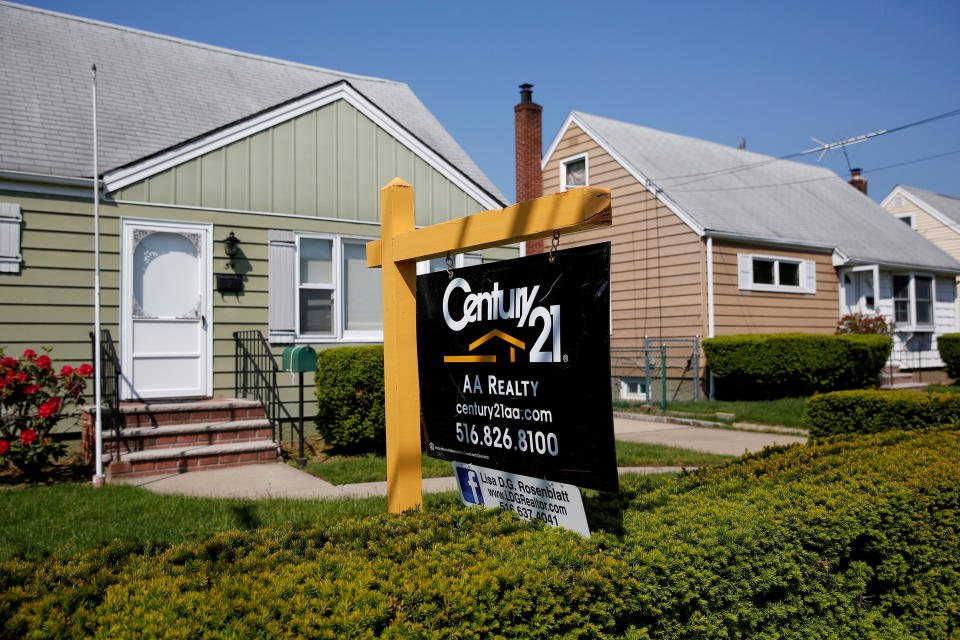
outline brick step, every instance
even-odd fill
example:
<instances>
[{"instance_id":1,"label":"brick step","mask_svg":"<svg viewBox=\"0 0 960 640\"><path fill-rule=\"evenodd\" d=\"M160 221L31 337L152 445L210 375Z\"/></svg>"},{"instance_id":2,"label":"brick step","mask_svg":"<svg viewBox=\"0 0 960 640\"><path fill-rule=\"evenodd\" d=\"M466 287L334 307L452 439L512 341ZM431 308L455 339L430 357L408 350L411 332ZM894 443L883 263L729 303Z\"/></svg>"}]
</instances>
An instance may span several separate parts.
<instances>
[{"instance_id":1,"label":"brick step","mask_svg":"<svg viewBox=\"0 0 960 640\"><path fill-rule=\"evenodd\" d=\"M210 399L190 402L164 403L121 403L120 411L125 428L152 427L176 424L190 424L260 418L264 417L264 409L258 402L244 399Z\"/></svg>"},{"instance_id":2,"label":"brick step","mask_svg":"<svg viewBox=\"0 0 960 640\"><path fill-rule=\"evenodd\" d=\"M251 440L268 440L272 438L272 429L268 420L264 418L221 422L193 423L153 427L124 428L119 435L111 431L104 431L103 436L103 450L105 456L119 450L127 452L177 447L188 445L204 445Z\"/></svg>"},{"instance_id":3,"label":"brick step","mask_svg":"<svg viewBox=\"0 0 960 640\"><path fill-rule=\"evenodd\" d=\"M212 443L218 440L237 440L238 436L233 437L219 434L207 436L206 440L198 439L190 440L186 434L181 442L169 440L169 433L162 434L164 440L156 439L149 445L133 444L137 438L151 438L140 431L151 430L158 434L157 429L172 427L182 429L182 425L195 425L202 430L213 432L215 428L204 428L214 423L235 423L250 420L262 420L265 416L263 407L256 401L244 399L221 399L207 398L203 399L173 402L122 402L119 408L121 433L130 435L121 436L121 449L139 450L154 446L169 446L202 442ZM94 447L94 424L95 404L82 407L83 438L85 455L92 461ZM104 454L115 452L116 441L112 439L112 429L104 428ZM269 438L272 434L260 434L257 436Z\"/></svg>"},{"instance_id":4,"label":"brick step","mask_svg":"<svg viewBox=\"0 0 960 640\"><path fill-rule=\"evenodd\" d=\"M274 463L280 459L280 451L278 445L270 440L251 440L245 441L198 446L174 447L131 452L121 454L119 461L113 461L106 468L107 481L150 475L184 473L184 472L258 463Z\"/></svg>"}]
</instances>

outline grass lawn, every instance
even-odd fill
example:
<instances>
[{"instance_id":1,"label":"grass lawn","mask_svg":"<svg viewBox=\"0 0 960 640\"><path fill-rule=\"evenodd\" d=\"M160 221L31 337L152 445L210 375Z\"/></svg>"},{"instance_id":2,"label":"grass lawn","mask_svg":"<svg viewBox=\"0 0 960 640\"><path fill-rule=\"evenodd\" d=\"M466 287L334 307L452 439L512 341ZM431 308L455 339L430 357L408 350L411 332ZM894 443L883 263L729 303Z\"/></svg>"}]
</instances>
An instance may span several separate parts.
<instances>
[{"instance_id":1,"label":"grass lawn","mask_svg":"<svg viewBox=\"0 0 960 640\"><path fill-rule=\"evenodd\" d=\"M927 386L926 391L933 393L945 393L956 394L960 393L960 385L953 385L948 386L940 385L931 385Z\"/></svg>"},{"instance_id":2,"label":"grass lawn","mask_svg":"<svg viewBox=\"0 0 960 640\"><path fill-rule=\"evenodd\" d=\"M702 466L718 464L730 457L655 444L624 442L616 441L617 466ZM309 462L305 470L336 485L363 482L386 481L386 461L384 455L364 454L356 456L332 456L322 460ZM453 476L451 462L438 460L422 454L422 472L423 478Z\"/></svg>"},{"instance_id":3,"label":"grass lawn","mask_svg":"<svg viewBox=\"0 0 960 640\"><path fill-rule=\"evenodd\" d=\"M86 484L58 485L0 489L0 502L3 506L0 521L0 561L14 557L38 558L50 555L63 556L90 550L116 539L138 543L175 544L204 539L217 531L250 530L266 526L290 523L307 525L320 520L334 520L348 516L365 516L386 513L386 498L321 500L301 499L269 499L261 500L201 498L154 494L144 489L110 484L97 490ZM454 492L424 495L426 509L460 504L459 496Z\"/></svg>"},{"instance_id":4,"label":"grass lawn","mask_svg":"<svg viewBox=\"0 0 960 640\"><path fill-rule=\"evenodd\" d=\"M724 421L717 418L716 413L726 413L735 415L731 422L741 422L777 426L802 427L801 419L804 407L808 397L797 397L763 401L725 401L673 402L668 404L667 414L676 413L705 420ZM642 406L636 403L614 402L614 410L640 411Z\"/></svg>"}]
</instances>

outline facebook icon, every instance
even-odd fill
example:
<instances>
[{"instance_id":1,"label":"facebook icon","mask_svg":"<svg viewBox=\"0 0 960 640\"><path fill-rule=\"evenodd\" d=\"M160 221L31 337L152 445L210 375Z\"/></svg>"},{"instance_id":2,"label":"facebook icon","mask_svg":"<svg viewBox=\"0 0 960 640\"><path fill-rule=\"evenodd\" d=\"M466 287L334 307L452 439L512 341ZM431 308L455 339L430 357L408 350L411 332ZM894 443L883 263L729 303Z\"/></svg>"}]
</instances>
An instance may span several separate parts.
<instances>
[{"instance_id":1,"label":"facebook icon","mask_svg":"<svg viewBox=\"0 0 960 640\"><path fill-rule=\"evenodd\" d=\"M477 473L472 469L458 466L456 468L459 486L463 500L468 503L479 505L483 505L484 502Z\"/></svg>"}]
</instances>

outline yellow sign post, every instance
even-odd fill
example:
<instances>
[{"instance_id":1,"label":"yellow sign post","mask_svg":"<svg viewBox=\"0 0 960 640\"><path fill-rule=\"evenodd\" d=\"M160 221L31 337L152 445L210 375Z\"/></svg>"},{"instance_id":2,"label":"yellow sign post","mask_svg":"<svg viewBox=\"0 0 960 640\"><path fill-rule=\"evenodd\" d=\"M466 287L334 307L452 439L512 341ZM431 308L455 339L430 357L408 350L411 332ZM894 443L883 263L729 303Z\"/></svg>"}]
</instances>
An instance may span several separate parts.
<instances>
[{"instance_id":1,"label":"yellow sign post","mask_svg":"<svg viewBox=\"0 0 960 640\"><path fill-rule=\"evenodd\" d=\"M388 509L392 514L419 508L422 502L419 385L416 334L416 262L490 247L612 224L610 189L583 187L521 203L502 209L490 210L419 229L415 228L413 187L396 177L380 191L381 215L381 239L367 243L367 267L382 267L386 430L388 493Z\"/></svg>"}]
</instances>

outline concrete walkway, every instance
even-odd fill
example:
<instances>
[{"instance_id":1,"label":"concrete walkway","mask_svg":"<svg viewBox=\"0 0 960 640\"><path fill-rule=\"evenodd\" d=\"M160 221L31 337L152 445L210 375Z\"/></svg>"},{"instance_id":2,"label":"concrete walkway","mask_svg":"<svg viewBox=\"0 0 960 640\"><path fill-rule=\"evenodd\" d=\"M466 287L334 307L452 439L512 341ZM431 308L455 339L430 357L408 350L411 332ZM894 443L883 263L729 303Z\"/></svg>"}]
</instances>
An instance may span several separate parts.
<instances>
[{"instance_id":1,"label":"concrete walkway","mask_svg":"<svg viewBox=\"0 0 960 640\"><path fill-rule=\"evenodd\" d=\"M283 463L250 465L172 475L160 475L129 479L122 483L141 487L159 494L174 494L203 497L256 499L272 498L328 499L332 498L386 496L386 482L357 483L337 486ZM807 441L805 436L707 427L666 422L662 419L638 415L629 417L614 417L615 439L636 442L646 442L729 455L742 455L745 451L754 452L775 444L788 444ZM455 479L451 477L423 479L423 493L433 493L457 490ZM618 469L621 474L634 473L648 474L680 471L681 467L635 467Z\"/></svg>"},{"instance_id":2,"label":"concrete walkway","mask_svg":"<svg viewBox=\"0 0 960 640\"><path fill-rule=\"evenodd\" d=\"M757 452L768 446L807 442L806 436L778 433L767 433L750 430L706 427L656 420L640 415L628 418L620 414L614 418L614 428L616 440L659 444L727 455L739 456L747 452Z\"/></svg>"}]
</instances>

